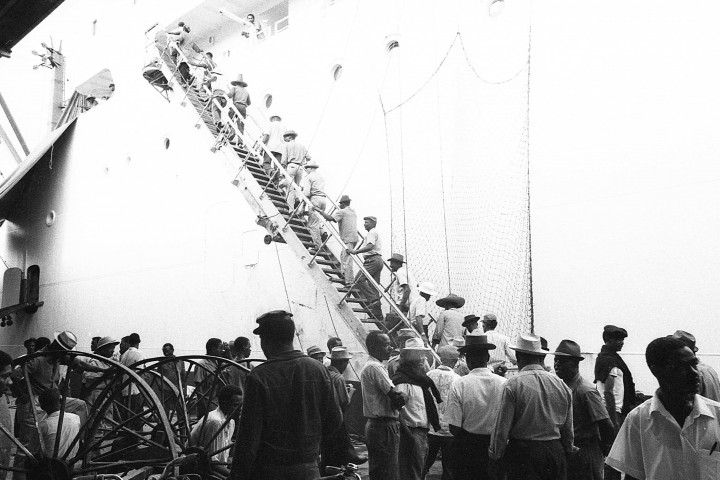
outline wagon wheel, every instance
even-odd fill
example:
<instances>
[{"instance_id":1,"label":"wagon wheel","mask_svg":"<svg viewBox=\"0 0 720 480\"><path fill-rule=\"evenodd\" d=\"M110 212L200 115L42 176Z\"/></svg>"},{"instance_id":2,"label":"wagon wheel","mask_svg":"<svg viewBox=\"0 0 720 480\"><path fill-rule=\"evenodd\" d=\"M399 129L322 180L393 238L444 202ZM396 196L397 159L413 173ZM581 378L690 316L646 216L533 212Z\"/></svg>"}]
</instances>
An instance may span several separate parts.
<instances>
[{"instance_id":1,"label":"wagon wheel","mask_svg":"<svg viewBox=\"0 0 720 480\"><path fill-rule=\"evenodd\" d=\"M38 407L38 388L31 382L23 381L23 395L18 401L19 439L0 424L0 434L10 439L17 448L14 465L0 466L0 470L12 471L15 478L64 480L87 474L104 474L127 471L140 465L161 467L177 457L178 450L173 438L173 431L158 398L148 384L136 373L123 365L95 354L80 352L40 352L19 358L16 362L25 379L40 365L47 366L54 379L64 364L68 365L76 358L86 361L98 360L109 369L88 385L88 395L83 397L89 401L70 397L66 386L60 388L60 403L55 442L49 441L38 427L48 415ZM134 396L123 395L124 391L132 392ZM64 415L73 413L79 418Z\"/></svg>"},{"instance_id":2,"label":"wagon wheel","mask_svg":"<svg viewBox=\"0 0 720 480\"><path fill-rule=\"evenodd\" d=\"M233 445L214 451L210 451L209 445L215 437L211 438L207 445L191 445L190 434L198 423L201 429L207 419L206 414L218 407L217 399L220 389L227 384L243 386L245 378L249 372L249 368L222 357L193 355L176 357L160 357L143 360L131 366L148 384L156 393L165 410L176 439L184 452L198 453L204 460L197 461L197 471L208 472L215 466L227 467L230 463L211 458L227 450L231 449ZM234 415L230 414L218 431L226 427ZM256 362L263 360L252 360Z\"/></svg>"}]
</instances>

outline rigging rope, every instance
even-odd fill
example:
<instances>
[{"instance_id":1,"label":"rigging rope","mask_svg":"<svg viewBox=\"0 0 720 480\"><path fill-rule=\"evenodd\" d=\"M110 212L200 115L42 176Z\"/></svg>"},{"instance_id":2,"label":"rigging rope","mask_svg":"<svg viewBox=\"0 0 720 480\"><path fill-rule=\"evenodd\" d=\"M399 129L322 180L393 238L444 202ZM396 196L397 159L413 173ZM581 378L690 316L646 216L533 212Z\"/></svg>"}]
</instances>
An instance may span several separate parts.
<instances>
[{"instance_id":1,"label":"rigging rope","mask_svg":"<svg viewBox=\"0 0 720 480\"><path fill-rule=\"evenodd\" d=\"M530 80L531 60L531 47L532 21L529 22L528 43L527 70L527 108L526 112L527 146L527 187L528 235L529 290L530 326L530 332L534 334L534 305L532 275L532 250L531 227L531 210L530 181L530 92L531 84Z\"/></svg>"},{"instance_id":2,"label":"rigging rope","mask_svg":"<svg viewBox=\"0 0 720 480\"><path fill-rule=\"evenodd\" d=\"M275 243L275 249L282 280L287 302L288 306L288 310L291 314L293 313L288 291L281 260L280 259L278 245L279 244ZM301 351L303 347L299 332L299 329L296 328L296 335Z\"/></svg>"}]
</instances>

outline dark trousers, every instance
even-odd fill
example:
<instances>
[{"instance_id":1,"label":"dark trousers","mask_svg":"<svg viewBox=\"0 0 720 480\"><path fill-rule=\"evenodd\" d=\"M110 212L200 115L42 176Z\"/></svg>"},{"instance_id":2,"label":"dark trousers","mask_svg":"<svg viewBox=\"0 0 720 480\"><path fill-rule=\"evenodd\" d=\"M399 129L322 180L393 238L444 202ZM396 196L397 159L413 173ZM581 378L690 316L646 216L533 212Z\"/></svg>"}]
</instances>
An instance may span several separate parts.
<instances>
[{"instance_id":1,"label":"dark trousers","mask_svg":"<svg viewBox=\"0 0 720 480\"><path fill-rule=\"evenodd\" d=\"M504 458L507 471L507 480L567 480L567 471L565 453L560 440L540 441L519 440L511 439L508 444Z\"/></svg>"},{"instance_id":2,"label":"dark trousers","mask_svg":"<svg viewBox=\"0 0 720 480\"><path fill-rule=\"evenodd\" d=\"M189 84L191 82L192 76L191 76L188 64L184 62L181 62L178 67L178 70L184 82Z\"/></svg>"},{"instance_id":3,"label":"dark trousers","mask_svg":"<svg viewBox=\"0 0 720 480\"><path fill-rule=\"evenodd\" d=\"M427 439L428 429L420 427L401 427L399 458L399 469L402 480L422 480L424 472L424 467L428 449L428 441Z\"/></svg>"},{"instance_id":4,"label":"dark trousers","mask_svg":"<svg viewBox=\"0 0 720 480\"><path fill-rule=\"evenodd\" d=\"M241 115L236 119L238 129L240 133L244 133L244 120L246 117L246 109L247 109L246 105L239 103L234 103L235 107ZM230 117L233 118L234 112L231 111Z\"/></svg>"},{"instance_id":5,"label":"dark trousers","mask_svg":"<svg viewBox=\"0 0 720 480\"><path fill-rule=\"evenodd\" d=\"M366 443L368 450L369 472L370 480L399 480L399 459L400 427L398 419L382 418L372 418L367 421L365 429Z\"/></svg>"},{"instance_id":6,"label":"dark trousers","mask_svg":"<svg viewBox=\"0 0 720 480\"><path fill-rule=\"evenodd\" d=\"M579 448L579 451L567 457L567 477L571 480L603 480L603 476L604 456L597 440L591 441L576 441L575 446Z\"/></svg>"},{"instance_id":7,"label":"dark trousers","mask_svg":"<svg viewBox=\"0 0 720 480\"><path fill-rule=\"evenodd\" d=\"M382 320L382 309L379 302L379 293L374 287L370 285L363 272L358 272L355 281L356 286L360 292L361 298L368 300L370 302L377 302L370 306L371 313L377 320ZM374 280L379 284L383 265L382 255L377 254L364 257L363 266Z\"/></svg>"},{"instance_id":8,"label":"dark trousers","mask_svg":"<svg viewBox=\"0 0 720 480\"><path fill-rule=\"evenodd\" d=\"M435 462L438 452L442 451L442 464L443 470L441 480L453 480L456 478L453 470L454 466L453 459L453 444L454 440L452 436L443 436L428 434L428 454L425 462L424 475L426 475Z\"/></svg>"},{"instance_id":9,"label":"dark trousers","mask_svg":"<svg viewBox=\"0 0 720 480\"><path fill-rule=\"evenodd\" d=\"M488 469L489 461L488 450L490 443L490 435L474 434L463 430L454 438L454 447L453 460L455 476L459 480L483 480L488 478Z\"/></svg>"}]
</instances>

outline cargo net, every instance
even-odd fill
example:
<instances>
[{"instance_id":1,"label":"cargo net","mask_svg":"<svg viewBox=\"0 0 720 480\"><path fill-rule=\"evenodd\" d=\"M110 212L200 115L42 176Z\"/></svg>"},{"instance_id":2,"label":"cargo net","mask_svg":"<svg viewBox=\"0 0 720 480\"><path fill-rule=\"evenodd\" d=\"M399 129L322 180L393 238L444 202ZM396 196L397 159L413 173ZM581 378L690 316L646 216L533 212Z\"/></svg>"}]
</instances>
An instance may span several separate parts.
<instances>
[{"instance_id":1,"label":"cargo net","mask_svg":"<svg viewBox=\"0 0 720 480\"><path fill-rule=\"evenodd\" d=\"M408 99L395 105L385 105L391 191L392 251L405 254L409 268L417 283L428 281L435 285L438 295L431 300L431 313L435 318L440 311L434 301L451 292L466 298L463 314L495 313L498 318L498 331L514 339L518 333L530 331L532 318L529 218L528 98L529 62L511 78L494 83L483 80L469 62L460 42L456 42L432 78Z\"/></svg>"}]
</instances>

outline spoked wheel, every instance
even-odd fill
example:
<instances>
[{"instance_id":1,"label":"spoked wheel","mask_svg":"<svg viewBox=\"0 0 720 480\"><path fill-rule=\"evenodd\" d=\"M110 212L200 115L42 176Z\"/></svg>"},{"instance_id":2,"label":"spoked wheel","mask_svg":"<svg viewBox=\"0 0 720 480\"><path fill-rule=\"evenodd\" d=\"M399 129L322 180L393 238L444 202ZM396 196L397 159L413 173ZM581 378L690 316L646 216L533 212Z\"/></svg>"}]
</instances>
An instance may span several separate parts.
<instances>
[{"instance_id":1,"label":"spoked wheel","mask_svg":"<svg viewBox=\"0 0 720 480\"><path fill-rule=\"evenodd\" d=\"M207 421L207 415L218 407L218 396L221 388L226 385L243 386L245 378L250 371L248 367L222 357L192 356L160 357L143 360L131 366L155 392L164 407L175 437L184 453L196 453L199 460L193 470L199 473L209 473L217 467L228 467L227 452L232 446L216 449L212 447L217 435L211 436L199 444L193 444L190 437L194 428L202 429ZM232 415L227 417L218 430L224 429L232 419Z\"/></svg>"},{"instance_id":2,"label":"spoked wheel","mask_svg":"<svg viewBox=\"0 0 720 480\"><path fill-rule=\"evenodd\" d=\"M116 362L94 354L81 352L40 352L17 359L19 367L28 381L23 381L22 396L18 398L17 416L18 438L0 424L0 432L14 443L18 451L12 466L0 466L0 470L12 470L14 479L44 479L63 480L91 474L106 474L124 472L143 466L162 467L178 457L178 450L173 431L161 403L152 388L132 370ZM38 384L33 380L39 371L45 372L46 378L54 378L64 365L71 365L75 358L107 367L101 376L90 382L82 399L68 397L68 388L59 389L60 411L49 415L40 408ZM57 432L52 442L52 432Z\"/></svg>"}]
</instances>

